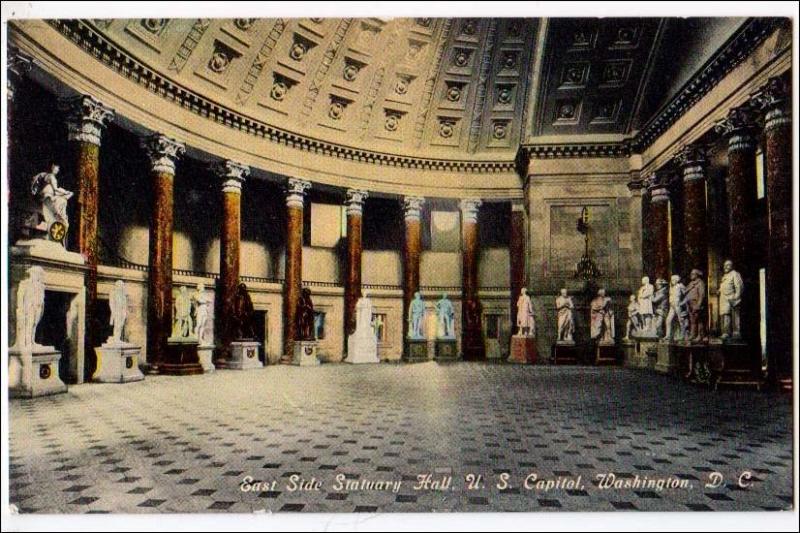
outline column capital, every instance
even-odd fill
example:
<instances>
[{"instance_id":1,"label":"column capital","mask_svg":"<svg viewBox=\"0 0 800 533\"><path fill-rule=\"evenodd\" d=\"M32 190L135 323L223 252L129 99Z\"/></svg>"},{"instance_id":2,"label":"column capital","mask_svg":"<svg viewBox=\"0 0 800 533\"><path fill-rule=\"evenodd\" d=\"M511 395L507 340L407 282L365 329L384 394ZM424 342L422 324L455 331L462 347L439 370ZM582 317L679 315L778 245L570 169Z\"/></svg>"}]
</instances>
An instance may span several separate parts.
<instances>
[{"instance_id":1,"label":"column capital","mask_svg":"<svg viewBox=\"0 0 800 533\"><path fill-rule=\"evenodd\" d=\"M644 180L641 177L639 171L634 170L629 172L630 179L626 185L632 195L637 197L641 195L645 186Z\"/></svg>"},{"instance_id":2,"label":"column capital","mask_svg":"<svg viewBox=\"0 0 800 533\"><path fill-rule=\"evenodd\" d=\"M425 202L425 197L405 196L403 199L403 203L404 219L407 221L420 220L422 207Z\"/></svg>"},{"instance_id":3,"label":"column capital","mask_svg":"<svg viewBox=\"0 0 800 533\"><path fill-rule=\"evenodd\" d=\"M346 190L346 197L345 202L347 215L356 215L361 216L363 211L363 205L369 194L368 191L360 189L353 189L351 188Z\"/></svg>"},{"instance_id":4,"label":"column capital","mask_svg":"<svg viewBox=\"0 0 800 533\"><path fill-rule=\"evenodd\" d=\"M706 151L705 147L695 144L690 144L682 146L674 158L674 162L681 168L684 182L687 182L699 179L705 179L705 170L707 162Z\"/></svg>"},{"instance_id":5,"label":"column capital","mask_svg":"<svg viewBox=\"0 0 800 533\"><path fill-rule=\"evenodd\" d=\"M644 181L644 183L650 193L650 202L653 203L664 202L669 200L669 191L668 189L670 180L668 174L663 171L657 171L650 174Z\"/></svg>"},{"instance_id":6,"label":"column capital","mask_svg":"<svg viewBox=\"0 0 800 533\"><path fill-rule=\"evenodd\" d=\"M181 158L185 153L185 145L162 134L154 134L147 137L143 140L143 144L151 163L153 172L168 174L174 176L177 160Z\"/></svg>"},{"instance_id":7,"label":"column capital","mask_svg":"<svg viewBox=\"0 0 800 533\"><path fill-rule=\"evenodd\" d=\"M62 108L67 111L68 140L72 141L85 142L100 146L102 133L106 126L115 116L114 111L100 102L94 97L87 95L83 95L63 100L61 104Z\"/></svg>"},{"instance_id":8,"label":"column capital","mask_svg":"<svg viewBox=\"0 0 800 533\"><path fill-rule=\"evenodd\" d=\"M744 105L730 109L728 115L716 123L714 127L716 131L726 137L729 143L728 151L746 151L755 149L755 142L753 136L753 132L755 124L755 114L752 108L748 103Z\"/></svg>"},{"instance_id":9,"label":"column capital","mask_svg":"<svg viewBox=\"0 0 800 533\"><path fill-rule=\"evenodd\" d=\"M791 116L787 109L790 98L790 92L787 81L782 76L777 76L769 79L767 83L755 93L751 95L751 101L752 106L765 112L765 130L770 130L777 127L790 124L791 120Z\"/></svg>"},{"instance_id":10,"label":"column capital","mask_svg":"<svg viewBox=\"0 0 800 533\"><path fill-rule=\"evenodd\" d=\"M302 209L304 206L304 197L308 189L312 188L310 181L293 178L289 178L287 182L286 195L286 203L287 207L294 207Z\"/></svg>"},{"instance_id":11,"label":"column capital","mask_svg":"<svg viewBox=\"0 0 800 533\"><path fill-rule=\"evenodd\" d=\"M7 101L13 101L18 84L25 78L30 71L35 60L30 56L21 52L16 46L8 46L8 55L7 66L8 70L7 83Z\"/></svg>"},{"instance_id":12,"label":"column capital","mask_svg":"<svg viewBox=\"0 0 800 533\"><path fill-rule=\"evenodd\" d=\"M211 168L214 173L222 180L222 191L227 192L240 193L243 183L250 173L250 167L231 160L225 160L212 163Z\"/></svg>"},{"instance_id":13,"label":"column capital","mask_svg":"<svg viewBox=\"0 0 800 533\"><path fill-rule=\"evenodd\" d=\"M478 211L482 203L482 199L462 199L459 203L459 205L462 215L463 222L477 223Z\"/></svg>"}]
</instances>

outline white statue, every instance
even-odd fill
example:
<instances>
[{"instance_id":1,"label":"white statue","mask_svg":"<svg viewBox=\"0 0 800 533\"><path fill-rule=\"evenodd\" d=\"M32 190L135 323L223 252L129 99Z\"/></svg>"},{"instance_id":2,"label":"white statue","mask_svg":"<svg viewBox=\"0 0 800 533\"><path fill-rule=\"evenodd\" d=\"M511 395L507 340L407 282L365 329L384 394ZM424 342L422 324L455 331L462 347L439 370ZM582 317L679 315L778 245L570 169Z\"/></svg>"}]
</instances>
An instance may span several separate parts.
<instances>
[{"instance_id":1,"label":"white statue","mask_svg":"<svg viewBox=\"0 0 800 533\"><path fill-rule=\"evenodd\" d=\"M57 164L53 163L50 167L49 171L40 173L34 176L31 181L31 193L41 204L41 211L48 230L54 222L59 222L63 224L66 230L69 225L67 211L67 203L74 193L65 189L59 187L56 176L61 168Z\"/></svg>"},{"instance_id":2,"label":"white statue","mask_svg":"<svg viewBox=\"0 0 800 533\"><path fill-rule=\"evenodd\" d=\"M124 282L118 279L115 283L114 288L109 296L110 318L110 325L113 326L113 333L111 338L106 342L115 343L120 343L124 342L123 336L124 332L124 328L128 315L128 302Z\"/></svg>"},{"instance_id":3,"label":"white statue","mask_svg":"<svg viewBox=\"0 0 800 533\"><path fill-rule=\"evenodd\" d=\"M574 304L572 298L568 296L566 288L562 288L555 302L557 314L557 343L567 344L574 343L573 337L574 331L574 317L573 319Z\"/></svg>"},{"instance_id":4,"label":"white statue","mask_svg":"<svg viewBox=\"0 0 800 533\"><path fill-rule=\"evenodd\" d=\"M447 295L443 293L441 299L436 303L437 321L438 326L437 331L437 338L455 338L454 325L455 315L453 306L447 297Z\"/></svg>"},{"instance_id":5,"label":"white statue","mask_svg":"<svg viewBox=\"0 0 800 533\"><path fill-rule=\"evenodd\" d=\"M614 316L611 298L606 296L605 290L601 288L598 291L597 296L590 302L591 318L591 338L598 341L601 344L614 344L615 332Z\"/></svg>"},{"instance_id":6,"label":"white statue","mask_svg":"<svg viewBox=\"0 0 800 533\"><path fill-rule=\"evenodd\" d=\"M347 351L345 362L353 364L370 363L379 363L380 360L377 353L378 349L378 340L376 336L376 329L377 324L373 324L373 305L365 290L357 302L356 307L356 329L354 333L348 336Z\"/></svg>"},{"instance_id":7,"label":"white statue","mask_svg":"<svg viewBox=\"0 0 800 533\"><path fill-rule=\"evenodd\" d=\"M652 299L652 303L654 312L654 317L647 334L659 337L664 335L666 320L669 310L669 285L667 281L661 278L657 278L655 286L655 292Z\"/></svg>"},{"instance_id":8,"label":"white statue","mask_svg":"<svg viewBox=\"0 0 800 533\"><path fill-rule=\"evenodd\" d=\"M195 308L195 325L193 334L199 341L200 345L208 345L213 344L212 333L213 315L212 300L211 296L206 292L204 283L200 281L192 298Z\"/></svg>"},{"instance_id":9,"label":"white statue","mask_svg":"<svg viewBox=\"0 0 800 533\"><path fill-rule=\"evenodd\" d=\"M625 330L625 340L629 340L633 336L637 335L641 329L641 317L639 313L639 308L636 295L632 293L629 298L629 302L627 310L628 312L628 318Z\"/></svg>"},{"instance_id":10,"label":"white statue","mask_svg":"<svg viewBox=\"0 0 800 533\"><path fill-rule=\"evenodd\" d=\"M645 331L650 331L652 327L653 313L653 305L654 287L650 282L649 277L646 276L642 278L642 283L637 295L638 310L642 323L642 329Z\"/></svg>"},{"instance_id":11,"label":"white statue","mask_svg":"<svg viewBox=\"0 0 800 533\"><path fill-rule=\"evenodd\" d=\"M666 328L663 340L672 340L675 336L674 326L677 321L678 334L678 340L684 340L687 336L687 331L688 309L685 299L686 289L682 282L679 275L673 275L670 280L669 301L669 310L666 320Z\"/></svg>"},{"instance_id":12,"label":"white statue","mask_svg":"<svg viewBox=\"0 0 800 533\"><path fill-rule=\"evenodd\" d=\"M734 269L732 260L726 260L723 265L723 269L724 273L720 281L719 296L719 311L721 319L721 335L722 339L730 339L737 340L741 339L741 325L740 316L742 297L744 286L742 276Z\"/></svg>"},{"instance_id":13,"label":"white statue","mask_svg":"<svg viewBox=\"0 0 800 533\"><path fill-rule=\"evenodd\" d=\"M424 301L422 300L420 292L416 292L409 306L408 327L408 339L423 339L423 321L425 310Z\"/></svg>"},{"instance_id":14,"label":"white statue","mask_svg":"<svg viewBox=\"0 0 800 533\"><path fill-rule=\"evenodd\" d=\"M523 287L517 302L517 316L518 336L535 336L535 323L531 298L527 294L527 289Z\"/></svg>"},{"instance_id":15,"label":"white statue","mask_svg":"<svg viewBox=\"0 0 800 533\"><path fill-rule=\"evenodd\" d=\"M181 287L178 295L175 300L174 311L174 319L172 337L187 338L191 336L194 329L191 314L191 299L187 291L187 287Z\"/></svg>"},{"instance_id":16,"label":"white statue","mask_svg":"<svg viewBox=\"0 0 800 533\"><path fill-rule=\"evenodd\" d=\"M28 271L28 279L20 281L17 292L16 323L16 340L15 347L19 349L38 347L35 341L36 330L44 312L44 298L45 294L44 271L40 266L32 266Z\"/></svg>"}]
</instances>

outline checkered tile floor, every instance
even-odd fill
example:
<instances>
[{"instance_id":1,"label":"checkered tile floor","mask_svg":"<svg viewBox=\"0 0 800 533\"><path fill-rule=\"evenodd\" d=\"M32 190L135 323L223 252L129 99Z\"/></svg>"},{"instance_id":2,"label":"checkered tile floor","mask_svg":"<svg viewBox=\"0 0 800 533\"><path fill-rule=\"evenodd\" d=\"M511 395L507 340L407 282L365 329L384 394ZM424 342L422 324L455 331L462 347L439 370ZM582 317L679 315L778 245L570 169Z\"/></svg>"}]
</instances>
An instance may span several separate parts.
<instances>
[{"instance_id":1,"label":"checkered tile floor","mask_svg":"<svg viewBox=\"0 0 800 533\"><path fill-rule=\"evenodd\" d=\"M276 366L250 371L220 371L210 375L183 377L150 376L143 382L121 385L90 384L71 387L67 395L10 402L10 501L22 513L193 512L579 511L583 510L722 511L791 509L791 398L746 390L706 391L661 376L619 368L563 367L425 363L414 365L325 365L315 368ZM689 489L598 489L596 474L613 472L620 480L667 477L688 481ZM402 481L399 491L346 491L334 489L337 475L352 482ZM541 479L581 479L580 485L558 490L527 490L522 483L533 472ZM450 490L413 490L418 475L430 473L433 480L453 476ZM289 491L293 474L321 483L318 491ZM724 483L716 489L703 487L713 471L724 475ZM254 492L240 489L245 476L265 483ZM744 470L752 473L751 486L741 490L736 481ZM500 491L495 484L507 473L509 487ZM475 490L467 490L466 478L472 474Z\"/></svg>"}]
</instances>

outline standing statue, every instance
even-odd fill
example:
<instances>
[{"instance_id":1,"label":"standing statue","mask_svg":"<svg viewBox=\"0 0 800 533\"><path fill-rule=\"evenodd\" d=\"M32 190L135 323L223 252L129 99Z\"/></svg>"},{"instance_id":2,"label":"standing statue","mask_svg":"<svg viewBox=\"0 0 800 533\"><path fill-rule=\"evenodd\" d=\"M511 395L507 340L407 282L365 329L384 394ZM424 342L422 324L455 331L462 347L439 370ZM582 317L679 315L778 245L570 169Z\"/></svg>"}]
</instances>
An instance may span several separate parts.
<instances>
[{"instance_id":1,"label":"standing statue","mask_svg":"<svg viewBox=\"0 0 800 533\"><path fill-rule=\"evenodd\" d=\"M642 283L637 293L638 310L642 323L642 329L647 332L651 332L654 311L653 310L653 304L654 288L650 281L649 277L646 276L642 278Z\"/></svg>"},{"instance_id":2,"label":"standing statue","mask_svg":"<svg viewBox=\"0 0 800 533\"><path fill-rule=\"evenodd\" d=\"M181 286L179 293L175 300L174 311L174 318L172 336L179 338L189 338L194 330L191 312L192 308L191 299L185 286Z\"/></svg>"},{"instance_id":3,"label":"standing statue","mask_svg":"<svg viewBox=\"0 0 800 533\"><path fill-rule=\"evenodd\" d=\"M369 299L366 291L365 290L357 302L356 307L356 332L353 334L358 336L361 331L362 335L364 331L371 331L374 336L374 331L372 319L373 315L373 306L371 300Z\"/></svg>"},{"instance_id":4,"label":"standing statue","mask_svg":"<svg viewBox=\"0 0 800 533\"><path fill-rule=\"evenodd\" d=\"M613 310L611 306L612 302L611 298L606 296L605 289L598 289L597 296L590 302L591 318L591 338L602 344L613 344L615 336L614 315Z\"/></svg>"},{"instance_id":5,"label":"standing statue","mask_svg":"<svg viewBox=\"0 0 800 533\"><path fill-rule=\"evenodd\" d=\"M453 306L444 292L441 299L436 303L437 321L437 338L455 338L454 325L455 315Z\"/></svg>"},{"instance_id":6,"label":"standing statue","mask_svg":"<svg viewBox=\"0 0 800 533\"><path fill-rule=\"evenodd\" d=\"M408 328L408 339L423 339L423 320L425 312L425 305L420 292L416 292L409 305Z\"/></svg>"},{"instance_id":7,"label":"standing statue","mask_svg":"<svg viewBox=\"0 0 800 533\"><path fill-rule=\"evenodd\" d=\"M209 345L214 343L211 337L213 320L212 315L212 297L206 293L204 282L200 282L197 286L196 290L192 298L195 306L195 323L194 336L198 338L200 345Z\"/></svg>"},{"instance_id":8,"label":"standing statue","mask_svg":"<svg viewBox=\"0 0 800 533\"><path fill-rule=\"evenodd\" d=\"M377 314L374 319L372 323L375 337L380 341L384 339L384 330L385 326L384 321L381 315Z\"/></svg>"},{"instance_id":9,"label":"standing statue","mask_svg":"<svg viewBox=\"0 0 800 533\"><path fill-rule=\"evenodd\" d=\"M44 309L44 298L45 294L44 273L42 267L33 266L28 269L28 279L20 281L17 291L16 314L16 338L15 347L19 349L28 349L38 346L35 340L36 329L42 317Z\"/></svg>"},{"instance_id":10,"label":"standing statue","mask_svg":"<svg viewBox=\"0 0 800 533\"><path fill-rule=\"evenodd\" d=\"M664 335L666 319L669 309L669 285L666 280L659 278L656 281L656 286L655 293L653 297L653 304L655 313L651 328L651 334L655 336L660 337Z\"/></svg>"},{"instance_id":11,"label":"standing statue","mask_svg":"<svg viewBox=\"0 0 800 533\"><path fill-rule=\"evenodd\" d=\"M627 309L628 313L628 317L625 330L625 340L629 340L633 336L637 335L641 328L641 317L639 313L639 308L636 295L632 293L629 298L629 303Z\"/></svg>"},{"instance_id":12,"label":"standing statue","mask_svg":"<svg viewBox=\"0 0 800 533\"><path fill-rule=\"evenodd\" d=\"M48 231L54 240L63 240L69 225L67 211L68 200L72 197L74 193L58 186L56 175L60 172L59 164L51 163L48 171L37 174L31 180L31 193L41 204L41 212ZM57 222L63 225L63 232L59 238L55 238L55 229L50 228Z\"/></svg>"},{"instance_id":13,"label":"standing statue","mask_svg":"<svg viewBox=\"0 0 800 533\"><path fill-rule=\"evenodd\" d=\"M687 327L688 310L686 306L685 298L686 288L682 283L679 275L673 275L670 280L669 299L669 311L666 320L666 328L663 340L673 340L674 336L674 326L677 321L678 328L678 340L682 340L686 338L687 334Z\"/></svg>"},{"instance_id":14,"label":"standing statue","mask_svg":"<svg viewBox=\"0 0 800 533\"><path fill-rule=\"evenodd\" d=\"M740 317L742 297L744 286L742 276L734 269L732 260L726 260L723 265L723 269L724 273L720 281L719 296L719 311L721 319L721 339L728 339L737 340L741 339L741 322Z\"/></svg>"},{"instance_id":15,"label":"standing statue","mask_svg":"<svg viewBox=\"0 0 800 533\"><path fill-rule=\"evenodd\" d=\"M560 295L556 298L557 324L557 343L568 344L574 343L573 337L574 331L574 320L573 316L574 304L572 298L568 296L566 288L561 288Z\"/></svg>"},{"instance_id":16,"label":"standing statue","mask_svg":"<svg viewBox=\"0 0 800 533\"><path fill-rule=\"evenodd\" d=\"M234 340L255 339L255 332L253 324L254 307L245 283L239 283L234 298L232 309L232 316L228 319L230 330L229 339Z\"/></svg>"},{"instance_id":17,"label":"standing statue","mask_svg":"<svg viewBox=\"0 0 800 533\"><path fill-rule=\"evenodd\" d=\"M481 325L481 316L482 310L480 302L476 299L469 299L466 303L464 314L465 320L464 329L467 336L470 339L474 342L476 342L482 338Z\"/></svg>"},{"instance_id":18,"label":"standing statue","mask_svg":"<svg viewBox=\"0 0 800 533\"><path fill-rule=\"evenodd\" d=\"M113 333L111 338L106 342L119 343L124 342L123 336L124 328L128 315L128 300L126 295L124 282L121 280L117 280L109 298L110 316L110 325L113 326Z\"/></svg>"},{"instance_id":19,"label":"standing statue","mask_svg":"<svg viewBox=\"0 0 800 533\"><path fill-rule=\"evenodd\" d=\"M690 281L686 288L686 292L685 299L688 305L690 330L689 337L692 342L701 342L706 338L704 316L706 293L706 286L702 278L703 274L699 269L693 269L690 274Z\"/></svg>"},{"instance_id":20,"label":"standing statue","mask_svg":"<svg viewBox=\"0 0 800 533\"><path fill-rule=\"evenodd\" d=\"M517 301L517 322L518 330L517 335L522 336L535 336L535 323L532 303L531 299L527 294L527 289L523 287Z\"/></svg>"},{"instance_id":21,"label":"standing statue","mask_svg":"<svg viewBox=\"0 0 800 533\"><path fill-rule=\"evenodd\" d=\"M311 341L315 340L315 331L314 324L315 314L310 289L304 287L301 292L301 296L298 302L296 317L296 340L302 340Z\"/></svg>"}]
</instances>

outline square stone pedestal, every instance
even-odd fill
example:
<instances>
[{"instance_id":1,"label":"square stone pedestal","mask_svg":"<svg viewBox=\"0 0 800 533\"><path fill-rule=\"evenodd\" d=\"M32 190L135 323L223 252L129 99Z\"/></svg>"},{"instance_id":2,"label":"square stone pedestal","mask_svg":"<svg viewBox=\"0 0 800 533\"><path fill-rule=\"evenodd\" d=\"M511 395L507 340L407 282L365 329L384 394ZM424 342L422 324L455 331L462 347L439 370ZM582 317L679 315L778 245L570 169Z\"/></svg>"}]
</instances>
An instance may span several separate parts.
<instances>
[{"instance_id":1,"label":"square stone pedestal","mask_svg":"<svg viewBox=\"0 0 800 533\"><path fill-rule=\"evenodd\" d=\"M91 380L106 383L124 383L144 380L144 376L138 366L142 347L124 342L107 342L101 346L96 348L97 366Z\"/></svg>"},{"instance_id":2,"label":"square stone pedestal","mask_svg":"<svg viewBox=\"0 0 800 533\"><path fill-rule=\"evenodd\" d=\"M623 341L624 365L629 367L654 369L656 364L659 340L655 337L634 337Z\"/></svg>"},{"instance_id":3,"label":"square stone pedestal","mask_svg":"<svg viewBox=\"0 0 800 533\"><path fill-rule=\"evenodd\" d=\"M353 364L368 364L380 362L377 352L377 340L371 328L363 331L357 331L348 337L348 344L347 355L343 362Z\"/></svg>"},{"instance_id":4,"label":"square stone pedestal","mask_svg":"<svg viewBox=\"0 0 800 533\"><path fill-rule=\"evenodd\" d=\"M167 375L191 375L203 373L203 367L199 364L198 347L198 341L195 339L182 339L170 338L167 343L167 347L165 361L158 365L158 372Z\"/></svg>"},{"instance_id":5,"label":"square stone pedestal","mask_svg":"<svg viewBox=\"0 0 800 533\"><path fill-rule=\"evenodd\" d=\"M230 349L231 357L226 363L225 368L237 370L246 370L264 367L258 357L260 343L256 341L232 341Z\"/></svg>"},{"instance_id":6,"label":"square stone pedestal","mask_svg":"<svg viewBox=\"0 0 800 533\"><path fill-rule=\"evenodd\" d=\"M213 362L214 345L198 345L198 355L199 361L203 369L204 373L213 373L216 368Z\"/></svg>"},{"instance_id":7,"label":"square stone pedestal","mask_svg":"<svg viewBox=\"0 0 800 533\"><path fill-rule=\"evenodd\" d=\"M666 341L660 341L657 346L657 357L655 366L655 370L660 373L669 374L677 373L678 363L678 354L673 343Z\"/></svg>"},{"instance_id":8,"label":"square stone pedestal","mask_svg":"<svg viewBox=\"0 0 800 533\"><path fill-rule=\"evenodd\" d=\"M59 362L62 354L53 347L45 346L36 346L23 350L13 347L9 351L9 391L10 397L17 397L30 398L67 392L67 386L60 378L58 374Z\"/></svg>"},{"instance_id":9,"label":"square stone pedestal","mask_svg":"<svg viewBox=\"0 0 800 533\"><path fill-rule=\"evenodd\" d=\"M300 340L294 342L294 347L292 364L299 366L317 366L321 364L317 356L317 351L318 345L317 341Z\"/></svg>"},{"instance_id":10,"label":"square stone pedestal","mask_svg":"<svg viewBox=\"0 0 800 533\"><path fill-rule=\"evenodd\" d=\"M573 364L577 364L580 359L580 350L575 343L557 343L552 346L552 364L556 365Z\"/></svg>"},{"instance_id":11,"label":"square stone pedestal","mask_svg":"<svg viewBox=\"0 0 800 533\"><path fill-rule=\"evenodd\" d=\"M723 342L717 339L713 339L709 342L707 356L707 364L710 372L709 382L715 389L720 385L727 385L750 386L760 389L763 384L760 359L758 349L742 342L736 341Z\"/></svg>"},{"instance_id":12,"label":"square stone pedestal","mask_svg":"<svg viewBox=\"0 0 800 533\"><path fill-rule=\"evenodd\" d=\"M594 360L594 364L599 366L602 365L613 365L618 363L618 351L616 345L612 343L598 343L595 348Z\"/></svg>"},{"instance_id":13,"label":"square stone pedestal","mask_svg":"<svg viewBox=\"0 0 800 533\"><path fill-rule=\"evenodd\" d=\"M510 354L507 360L508 363L523 364L534 364L537 356L535 338L526 336L515 336L517 335L511 337L510 350Z\"/></svg>"},{"instance_id":14,"label":"square stone pedestal","mask_svg":"<svg viewBox=\"0 0 800 533\"><path fill-rule=\"evenodd\" d=\"M460 360L459 354L457 350L457 341L454 339L436 339L435 344L435 359L441 362L456 361Z\"/></svg>"},{"instance_id":15,"label":"square stone pedestal","mask_svg":"<svg viewBox=\"0 0 800 533\"><path fill-rule=\"evenodd\" d=\"M405 341L405 349L402 358L403 361L412 363L417 362L423 362L428 361L428 344L426 339L415 339L407 338Z\"/></svg>"}]
</instances>

